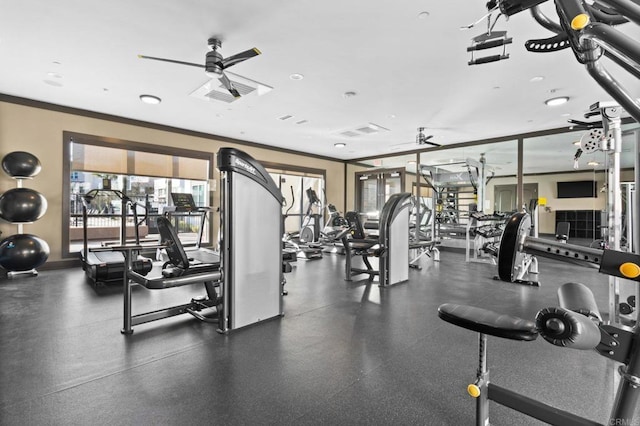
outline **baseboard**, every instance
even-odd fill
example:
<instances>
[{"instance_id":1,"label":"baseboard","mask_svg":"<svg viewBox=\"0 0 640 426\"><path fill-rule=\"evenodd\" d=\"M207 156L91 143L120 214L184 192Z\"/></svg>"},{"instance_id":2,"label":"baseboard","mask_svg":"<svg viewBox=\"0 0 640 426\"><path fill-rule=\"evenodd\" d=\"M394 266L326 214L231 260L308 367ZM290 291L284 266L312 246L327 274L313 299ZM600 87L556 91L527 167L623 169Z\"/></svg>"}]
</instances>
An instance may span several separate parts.
<instances>
[{"instance_id":1,"label":"baseboard","mask_svg":"<svg viewBox=\"0 0 640 426\"><path fill-rule=\"evenodd\" d=\"M81 268L82 266L81 260L78 258L74 258L72 259L65 259L53 261L47 261L45 264L38 268L38 271L53 270L73 268Z\"/></svg>"}]
</instances>

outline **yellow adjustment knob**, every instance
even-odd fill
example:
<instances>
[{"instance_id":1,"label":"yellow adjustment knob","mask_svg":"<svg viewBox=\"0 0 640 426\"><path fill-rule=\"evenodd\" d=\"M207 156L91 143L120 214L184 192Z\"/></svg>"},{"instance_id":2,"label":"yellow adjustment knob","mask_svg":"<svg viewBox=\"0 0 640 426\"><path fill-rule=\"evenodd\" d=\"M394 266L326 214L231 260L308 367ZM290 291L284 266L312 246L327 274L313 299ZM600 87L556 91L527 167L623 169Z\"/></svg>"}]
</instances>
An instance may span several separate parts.
<instances>
[{"instance_id":1,"label":"yellow adjustment knob","mask_svg":"<svg viewBox=\"0 0 640 426\"><path fill-rule=\"evenodd\" d=\"M571 21L571 28L574 30L581 30L586 27L589 23L590 19L589 15L585 14L577 14Z\"/></svg>"},{"instance_id":2,"label":"yellow adjustment knob","mask_svg":"<svg viewBox=\"0 0 640 426\"><path fill-rule=\"evenodd\" d=\"M622 264L621 264L619 268L620 273L621 273L624 277L632 279L637 278L640 274L640 266L634 263L630 262L626 262Z\"/></svg>"},{"instance_id":3,"label":"yellow adjustment knob","mask_svg":"<svg viewBox=\"0 0 640 426\"><path fill-rule=\"evenodd\" d=\"M467 387L467 391L470 396L474 398L478 398L480 395L481 394L480 387L479 387L475 384L469 384Z\"/></svg>"}]
</instances>

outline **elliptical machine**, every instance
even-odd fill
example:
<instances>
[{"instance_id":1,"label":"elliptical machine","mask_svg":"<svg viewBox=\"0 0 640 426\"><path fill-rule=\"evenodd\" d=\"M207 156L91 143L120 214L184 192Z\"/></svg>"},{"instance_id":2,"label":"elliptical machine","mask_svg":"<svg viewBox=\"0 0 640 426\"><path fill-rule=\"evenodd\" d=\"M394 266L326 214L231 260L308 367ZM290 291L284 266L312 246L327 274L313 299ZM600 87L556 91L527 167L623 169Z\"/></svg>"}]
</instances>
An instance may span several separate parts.
<instances>
[{"instance_id":1,"label":"elliptical machine","mask_svg":"<svg viewBox=\"0 0 640 426\"><path fill-rule=\"evenodd\" d=\"M309 188L305 191L308 199L307 209L304 216L299 235L300 242L305 243L317 243L320 239L320 226L322 214L314 211L314 207L320 208L322 204L316 193L312 188Z\"/></svg>"},{"instance_id":2,"label":"elliptical machine","mask_svg":"<svg viewBox=\"0 0 640 426\"><path fill-rule=\"evenodd\" d=\"M321 235L322 250L324 253L339 254L345 254L345 249L341 241L341 234L344 230L349 228L349 224L348 222L337 209L334 205L329 203L326 207L328 214L328 218L323 228Z\"/></svg>"},{"instance_id":3,"label":"elliptical machine","mask_svg":"<svg viewBox=\"0 0 640 426\"><path fill-rule=\"evenodd\" d=\"M313 206L320 202L314 190L310 188L306 191L310 201L299 232L289 233L285 233L283 237L283 242L287 245L296 250L296 256L300 259L310 260L321 259L323 255L321 246L316 243L319 240L320 230L317 224L321 215L313 212ZM289 213L295 204L295 195L292 185L291 188L292 201L290 205L283 216L283 220L289 217ZM317 231L317 239L314 238Z\"/></svg>"}]
</instances>

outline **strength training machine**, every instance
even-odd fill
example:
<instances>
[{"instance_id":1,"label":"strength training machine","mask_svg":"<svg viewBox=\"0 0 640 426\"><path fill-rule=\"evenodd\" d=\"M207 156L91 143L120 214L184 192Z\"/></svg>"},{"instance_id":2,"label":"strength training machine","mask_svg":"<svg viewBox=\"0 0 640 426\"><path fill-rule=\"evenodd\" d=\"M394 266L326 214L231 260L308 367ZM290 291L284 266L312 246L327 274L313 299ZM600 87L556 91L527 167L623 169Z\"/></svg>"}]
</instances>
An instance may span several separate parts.
<instances>
[{"instance_id":1,"label":"strength training machine","mask_svg":"<svg viewBox=\"0 0 640 426\"><path fill-rule=\"evenodd\" d=\"M123 334L133 334L133 326L189 312L199 319L218 323L218 332L223 333L283 315L282 290L283 281L282 236L283 230L281 216L283 197L277 186L263 166L246 153L232 148L221 148L217 154L217 166L220 171L221 189L220 227L221 234L219 262L206 264L190 261L169 221L163 218L159 218L159 229L163 234L161 247L166 249L170 260L159 276L147 277L133 270L133 255L141 246L117 246L103 249L121 251L124 255L127 267L122 277L124 290L124 317ZM192 299L189 303L140 314L132 315L132 287L138 285L151 290L156 290L203 283L207 293L206 297ZM215 308L217 319L202 315L199 311L208 308ZM260 211L254 210L255 202L261 206ZM276 226L264 226L265 223L280 224ZM261 220L254 220L258 213Z\"/></svg>"},{"instance_id":2,"label":"strength training machine","mask_svg":"<svg viewBox=\"0 0 640 426\"><path fill-rule=\"evenodd\" d=\"M598 423L552 407L491 383L487 366L487 335L525 341L535 340L539 332L547 340L555 345L595 350L602 355L623 363L619 370L621 378L608 425L629 425L637 423L634 415L640 393L640 327L636 324L630 332L628 328L602 324L593 295L587 287L576 283L568 283L559 288L559 307L547 308L538 312L535 323L524 319L470 306L446 304L440 306L439 315L443 320L479 333L479 363L476 382L468 387L469 393L476 398L476 425L489 425L489 399L550 424L563 425L594 425ZM507 17L530 8L534 20L556 34L553 38L528 41L525 45L530 52L551 52L570 47L579 62L584 64L590 74L636 121L640 123L640 101L623 87L599 62L604 55L634 76L640 79L640 44L612 26L631 21L640 25L640 9L634 0L609 0L605 3L574 0L554 0L560 23L555 23L541 13L538 6L546 0L498 0L487 3L490 12L498 10ZM640 258L638 254L606 249L600 250L544 241L528 236L530 221L528 215L520 213L512 216L505 229L502 240L510 227L506 240L511 249L499 249L506 262L498 269L511 281L517 273L513 265L524 265L517 259L525 252L564 258L579 262L599 265L600 271L614 277L640 281ZM608 182L610 191L617 191L620 185L614 178ZM619 244L620 239L609 235L610 242ZM614 221L613 232L619 232L619 224ZM636 167L636 186L640 180L640 175ZM616 299L609 297L610 308ZM488 57L484 62L499 60ZM637 216L631 224L638 225ZM614 213L620 208L614 203ZM636 232L634 240L640 239Z\"/></svg>"},{"instance_id":3,"label":"strength training machine","mask_svg":"<svg viewBox=\"0 0 640 426\"><path fill-rule=\"evenodd\" d=\"M352 275L367 274L369 280L373 280L375 276L379 276L379 286L384 287L407 281L409 268L408 256L409 250L409 215L411 206L409 193L398 193L390 196L382 210L379 223L379 235L377 239L367 238L358 212L347 212L345 217L350 226L346 231L342 232L340 237L345 248L345 281L351 281ZM352 265L352 256L360 256L366 268L357 268ZM379 270L374 270L369 260L370 256L379 257Z\"/></svg>"},{"instance_id":4,"label":"strength training machine","mask_svg":"<svg viewBox=\"0 0 640 426\"><path fill-rule=\"evenodd\" d=\"M479 333L479 362L476 381L467 387L468 393L476 399L476 425L485 426L489 424L489 404L490 400L550 424L561 426L582 425L598 425L598 423L559 409L497 385L491 382L487 361L487 335L519 341L533 341L540 334L547 341L557 346L585 350L595 349L598 354L624 364L619 369L621 379L608 425L633 425L635 408L640 397L640 327L631 328L604 324L599 312L592 292L585 285L578 283L567 283L559 287L558 294L559 306L542 309L537 313L535 322L477 307L447 303L437 308L440 319ZM604 250L600 263L600 272L633 280L640 281L640 255L614 250Z\"/></svg>"}]
</instances>

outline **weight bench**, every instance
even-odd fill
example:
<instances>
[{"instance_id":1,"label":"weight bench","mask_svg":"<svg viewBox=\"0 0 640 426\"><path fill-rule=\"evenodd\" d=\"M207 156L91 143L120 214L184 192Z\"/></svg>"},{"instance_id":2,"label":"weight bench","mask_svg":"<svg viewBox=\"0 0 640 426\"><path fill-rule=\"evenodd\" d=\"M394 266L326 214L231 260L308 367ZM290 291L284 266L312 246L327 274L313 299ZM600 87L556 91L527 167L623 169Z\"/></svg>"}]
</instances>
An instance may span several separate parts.
<instances>
[{"instance_id":1,"label":"weight bench","mask_svg":"<svg viewBox=\"0 0 640 426\"><path fill-rule=\"evenodd\" d=\"M219 257L216 263L203 263L189 259L179 239L175 230L167 218L159 217L157 223L161 239L159 248L165 248L169 260L163 266L160 276L150 277L144 276L134 271L131 267L132 253L141 247L131 246L113 247L113 249L123 252L127 268L123 277L124 295L124 325L121 331L124 335L133 333L133 326L186 313L190 314L201 321L218 323L217 319L203 315L200 311L211 308L217 308L223 302L217 291L221 278ZM195 284L203 284L208 295L194 298L187 303L150 312L132 315L132 285L139 285L151 290L164 289Z\"/></svg>"},{"instance_id":2,"label":"weight bench","mask_svg":"<svg viewBox=\"0 0 640 426\"><path fill-rule=\"evenodd\" d=\"M593 295L589 288L579 283L567 283L559 287L558 294L559 307L546 308L539 311L534 322L514 316L506 315L477 307L447 303L438 308L438 317L450 323L479 333L479 363L475 382L467 386L468 394L476 399L476 426L485 426L489 424L489 401L491 400L549 424L566 426L581 425L595 426L599 423L556 408L497 385L491 382L487 362L487 335L519 341L534 341L539 334L548 342L561 347L588 350L594 349L601 355L625 364L619 368L621 381L608 425L634 424L635 407L640 396L640 371L636 365L640 356L639 329L631 331L616 326L603 324Z\"/></svg>"}]
</instances>

